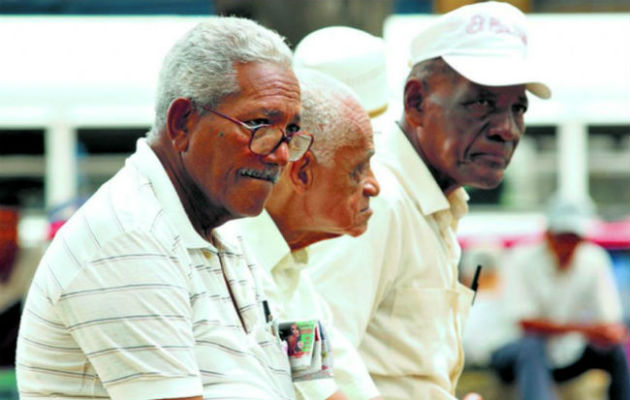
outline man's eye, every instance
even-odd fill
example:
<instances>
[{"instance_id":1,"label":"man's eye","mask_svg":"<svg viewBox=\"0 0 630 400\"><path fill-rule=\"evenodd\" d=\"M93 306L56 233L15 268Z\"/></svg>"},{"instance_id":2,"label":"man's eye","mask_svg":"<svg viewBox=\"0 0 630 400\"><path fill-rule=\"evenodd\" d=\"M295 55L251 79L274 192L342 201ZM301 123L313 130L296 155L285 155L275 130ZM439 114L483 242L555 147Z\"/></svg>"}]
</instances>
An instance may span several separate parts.
<instances>
[{"instance_id":1,"label":"man's eye","mask_svg":"<svg viewBox=\"0 0 630 400\"><path fill-rule=\"evenodd\" d=\"M269 124L269 120L264 118L257 118L259 119L255 119L243 122L247 125L251 127L256 127L262 125L267 125Z\"/></svg>"},{"instance_id":2,"label":"man's eye","mask_svg":"<svg viewBox=\"0 0 630 400\"><path fill-rule=\"evenodd\" d=\"M477 99L474 103L474 105L482 107L488 107L492 106L492 102L490 100L486 99Z\"/></svg>"},{"instance_id":3,"label":"man's eye","mask_svg":"<svg viewBox=\"0 0 630 400\"><path fill-rule=\"evenodd\" d=\"M300 131L300 126L296 124L291 124L286 127L286 134L294 134Z\"/></svg>"},{"instance_id":4,"label":"man's eye","mask_svg":"<svg viewBox=\"0 0 630 400\"><path fill-rule=\"evenodd\" d=\"M513 111L518 113L522 114L526 113L528 108L527 105L522 104L518 104L513 106Z\"/></svg>"},{"instance_id":5,"label":"man's eye","mask_svg":"<svg viewBox=\"0 0 630 400\"><path fill-rule=\"evenodd\" d=\"M485 113L490 111L494 108L494 104L493 100L485 98L479 98L464 104L467 109L474 113Z\"/></svg>"}]
</instances>

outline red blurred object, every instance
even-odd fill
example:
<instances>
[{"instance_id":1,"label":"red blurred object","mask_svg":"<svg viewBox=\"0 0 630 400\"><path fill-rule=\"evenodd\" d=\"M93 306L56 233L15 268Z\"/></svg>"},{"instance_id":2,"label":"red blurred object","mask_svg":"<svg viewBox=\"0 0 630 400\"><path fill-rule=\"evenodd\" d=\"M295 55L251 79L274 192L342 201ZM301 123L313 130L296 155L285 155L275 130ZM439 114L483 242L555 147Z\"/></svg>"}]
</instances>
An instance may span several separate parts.
<instances>
[{"instance_id":1,"label":"red blurred object","mask_svg":"<svg viewBox=\"0 0 630 400\"><path fill-rule=\"evenodd\" d=\"M630 249L630 216L628 218L616 221L612 221L592 220L588 226L586 238L590 241L599 245L604 248L609 250L616 249ZM544 231L544 226L533 229L514 232L514 227L510 226L512 232L500 233L495 232L486 233L479 231L474 234L460 235L457 237L463 250L477 245L489 242L499 245L504 248L509 248L517 244L524 244L537 242L543 239Z\"/></svg>"},{"instance_id":2,"label":"red blurred object","mask_svg":"<svg viewBox=\"0 0 630 400\"><path fill-rule=\"evenodd\" d=\"M66 220L61 220L57 221L54 221L50 223L48 227L47 240L51 241L55 236L61 227L65 224Z\"/></svg>"},{"instance_id":3,"label":"red blurred object","mask_svg":"<svg viewBox=\"0 0 630 400\"><path fill-rule=\"evenodd\" d=\"M49 222L47 236L48 241L52 240L60 229L71 217L85 202L88 198L84 196L81 196L62 203L52 208L48 213L48 218Z\"/></svg>"},{"instance_id":4,"label":"red blurred object","mask_svg":"<svg viewBox=\"0 0 630 400\"><path fill-rule=\"evenodd\" d=\"M18 224L19 214L16 209L7 207L0 207L0 282L5 282L10 277L14 264L18 249Z\"/></svg>"},{"instance_id":5,"label":"red blurred object","mask_svg":"<svg viewBox=\"0 0 630 400\"><path fill-rule=\"evenodd\" d=\"M590 227L588 233L587 238L591 241L607 249L625 249L630 248L630 217L623 220L611 222L601 221L594 221Z\"/></svg>"},{"instance_id":6,"label":"red blurred object","mask_svg":"<svg viewBox=\"0 0 630 400\"><path fill-rule=\"evenodd\" d=\"M490 243L498 245L504 248L509 248L517 244L525 244L539 242L543 237L543 231L538 232L518 233L507 234L487 235L480 234L479 236L459 236L458 239L461 247L465 250L471 247L474 247L481 244Z\"/></svg>"}]
</instances>

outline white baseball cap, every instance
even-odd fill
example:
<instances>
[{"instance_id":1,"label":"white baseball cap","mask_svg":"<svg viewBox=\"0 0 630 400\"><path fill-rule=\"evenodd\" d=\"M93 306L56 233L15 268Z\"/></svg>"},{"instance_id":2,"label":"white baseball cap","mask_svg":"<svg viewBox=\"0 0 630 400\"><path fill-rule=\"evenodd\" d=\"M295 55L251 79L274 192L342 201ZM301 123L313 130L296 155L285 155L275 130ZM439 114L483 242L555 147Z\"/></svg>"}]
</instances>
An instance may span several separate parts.
<instances>
[{"instance_id":1,"label":"white baseball cap","mask_svg":"<svg viewBox=\"0 0 630 400\"><path fill-rule=\"evenodd\" d=\"M473 82L487 86L508 86L522 84L533 94L545 100L551 96L550 88L539 80L535 68L528 55L528 40L525 14L510 4L492 1L488 1L461 7L440 17L431 26L420 33L413 39L410 51L411 65L433 58L440 57L461 75Z\"/></svg>"},{"instance_id":2,"label":"white baseball cap","mask_svg":"<svg viewBox=\"0 0 630 400\"><path fill-rule=\"evenodd\" d=\"M595 207L591 199L575 200L565 199L556 195L551 198L547 208L547 230L555 234L566 233L574 233L584 238L587 234L588 228L595 211Z\"/></svg>"},{"instance_id":3,"label":"white baseball cap","mask_svg":"<svg viewBox=\"0 0 630 400\"><path fill-rule=\"evenodd\" d=\"M343 26L332 26L313 31L301 40L296 47L294 54L294 65L297 67L314 69L337 79L349 86L356 93L362 107L373 117L382 113L388 108L388 91L386 75L386 59L383 39L357 29Z\"/></svg>"}]
</instances>

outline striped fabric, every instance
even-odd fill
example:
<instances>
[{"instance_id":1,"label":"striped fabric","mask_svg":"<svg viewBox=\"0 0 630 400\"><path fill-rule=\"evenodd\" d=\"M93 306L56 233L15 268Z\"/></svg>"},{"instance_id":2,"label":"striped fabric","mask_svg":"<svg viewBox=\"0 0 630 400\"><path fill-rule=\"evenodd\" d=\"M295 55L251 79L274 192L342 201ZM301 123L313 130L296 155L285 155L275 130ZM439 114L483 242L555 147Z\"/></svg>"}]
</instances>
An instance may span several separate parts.
<instances>
[{"instance_id":1,"label":"striped fabric","mask_svg":"<svg viewBox=\"0 0 630 400\"><path fill-rule=\"evenodd\" d=\"M144 140L139 139L137 152L127 160L125 167L90 199L59 232L41 261L29 292L21 323L17 355L18 385L21 399L67 398L151 399L202 395L207 399L293 399L288 362L278 340L266 326L256 276L256 267L245 262L239 242L222 232L213 231L213 244L203 240L193 229L161 164Z\"/></svg>"}]
</instances>

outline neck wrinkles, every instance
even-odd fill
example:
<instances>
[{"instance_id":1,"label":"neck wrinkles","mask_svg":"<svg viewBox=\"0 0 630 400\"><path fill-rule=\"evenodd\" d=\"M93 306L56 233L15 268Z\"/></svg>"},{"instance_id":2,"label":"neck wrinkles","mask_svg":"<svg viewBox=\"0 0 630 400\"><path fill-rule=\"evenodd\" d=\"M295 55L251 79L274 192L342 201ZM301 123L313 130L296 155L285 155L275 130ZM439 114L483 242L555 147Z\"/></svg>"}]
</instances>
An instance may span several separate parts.
<instances>
[{"instance_id":1,"label":"neck wrinkles","mask_svg":"<svg viewBox=\"0 0 630 400\"><path fill-rule=\"evenodd\" d=\"M192 225L196 232L209 241L211 240L210 232L215 228L233 218L226 209L222 208L210 203L204 194L193 181L189 179L180 153L172 153L170 157L165 151L164 152L161 145L151 146L158 157L164 168Z\"/></svg>"}]
</instances>

